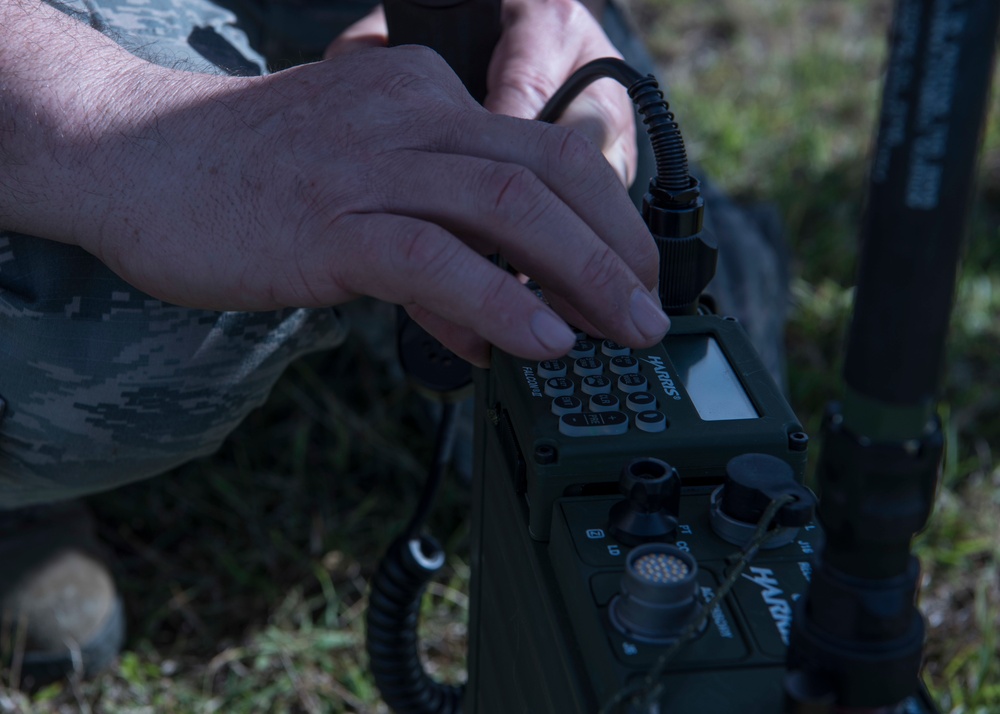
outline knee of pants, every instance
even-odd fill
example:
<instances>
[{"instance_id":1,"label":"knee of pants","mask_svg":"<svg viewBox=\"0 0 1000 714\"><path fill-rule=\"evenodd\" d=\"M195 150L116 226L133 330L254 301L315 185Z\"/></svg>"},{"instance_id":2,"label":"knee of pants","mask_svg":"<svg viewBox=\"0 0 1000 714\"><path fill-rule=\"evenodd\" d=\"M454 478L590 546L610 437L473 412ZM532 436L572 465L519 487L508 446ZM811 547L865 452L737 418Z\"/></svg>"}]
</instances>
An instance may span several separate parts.
<instances>
[{"instance_id":1,"label":"knee of pants","mask_svg":"<svg viewBox=\"0 0 1000 714\"><path fill-rule=\"evenodd\" d=\"M45 398L14 406L0 427L0 508L10 508L77 497L109 489L165 472L192 459L212 454L252 409L260 405L267 396L269 385L256 393L218 394L187 392L178 384L174 387L123 389L118 403L80 400L78 394L49 392Z\"/></svg>"},{"instance_id":2,"label":"knee of pants","mask_svg":"<svg viewBox=\"0 0 1000 714\"><path fill-rule=\"evenodd\" d=\"M336 346L344 339L346 324L334 310L290 310L277 313L199 313L171 307L157 320L157 310L146 308L126 320L76 321L55 317L45 320L0 320L0 332L12 333L10 342L0 341L0 394L6 402L6 414L0 424L0 509L85 495L161 473L187 461L213 452L250 411L263 403L288 363L302 354Z\"/></svg>"}]
</instances>

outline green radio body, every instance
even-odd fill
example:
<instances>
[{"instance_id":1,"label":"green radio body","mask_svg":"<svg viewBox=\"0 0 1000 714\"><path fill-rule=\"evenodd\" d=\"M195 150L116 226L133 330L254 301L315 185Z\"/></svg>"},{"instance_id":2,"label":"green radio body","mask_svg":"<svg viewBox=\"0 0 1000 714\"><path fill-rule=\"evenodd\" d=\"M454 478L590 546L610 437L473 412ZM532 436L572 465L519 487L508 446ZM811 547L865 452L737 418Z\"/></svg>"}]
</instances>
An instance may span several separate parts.
<instances>
[{"instance_id":1,"label":"green radio body","mask_svg":"<svg viewBox=\"0 0 1000 714\"><path fill-rule=\"evenodd\" d=\"M712 315L674 317L671 331L661 344L638 351L581 335L574 352L564 359L535 364L496 352L490 370L477 373L469 670L464 711L482 714L596 712L626 686L644 677L668 645L629 637L610 622L609 603L618 593L629 546L614 538L608 525L608 510L623 499L617 483L623 467L637 457L660 459L678 470L682 486L674 546L693 555L698 564L697 589L702 602L710 602L725 576L726 558L740 549L716 534L709 515L714 492L723 484L729 459L747 453L763 453L785 460L801 483L805 470L808 438L737 321ZM805 590L811 571L811 556L822 542L819 526L809 523L781 547L761 551L711 618L701 636L684 647L665 669L657 701L663 714L775 714L783 710L784 661L796 600ZM924 698L912 698L901 712L918 714L934 711Z\"/></svg>"}]
</instances>

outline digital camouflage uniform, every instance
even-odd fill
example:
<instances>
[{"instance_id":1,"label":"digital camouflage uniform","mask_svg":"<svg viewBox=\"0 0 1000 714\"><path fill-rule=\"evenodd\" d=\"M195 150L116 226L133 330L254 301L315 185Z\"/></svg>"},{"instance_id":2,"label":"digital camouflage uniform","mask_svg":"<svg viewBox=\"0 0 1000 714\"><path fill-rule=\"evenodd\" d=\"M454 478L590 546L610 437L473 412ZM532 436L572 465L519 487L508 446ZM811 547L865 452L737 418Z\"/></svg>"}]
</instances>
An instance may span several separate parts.
<instances>
[{"instance_id":1,"label":"digital camouflage uniform","mask_svg":"<svg viewBox=\"0 0 1000 714\"><path fill-rule=\"evenodd\" d=\"M168 305L131 287L84 250L34 237L0 231L0 394L7 408L0 426L0 509L88 494L159 473L195 457L211 453L252 408L259 406L286 365L302 353L336 346L343 340L347 324L337 309L294 309L265 313L210 312ZM52 5L114 38L130 51L159 64L189 71L251 75L266 71L264 59L250 45L267 52L273 67L316 57L330 39L369 10L371 2L231 0L229 10L203 0L49 0ZM781 336L787 286L786 263L774 232L706 184L707 221L720 242L720 274L712 288L722 311L742 319L773 374L781 375ZM644 72L653 64L615 7L606 8L604 27L629 62ZM635 195L641 195L654 166L644 138Z\"/></svg>"},{"instance_id":2,"label":"digital camouflage uniform","mask_svg":"<svg viewBox=\"0 0 1000 714\"><path fill-rule=\"evenodd\" d=\"M262 313L214 312L167 305L128 285L91 255L76 247L9 232L0 233L0 393L7 405L0 431L0 506L8 508L85 494L160 473L194 457L211 453L244 417L263 402L275 381L291 360L308 351L337 346L345 336L345 324L335 309L294 309ZM263 64L234 25L233 13L201 0L76 0L51 4L102 31L139 54L158 63L189 71L221 73L220 66L246 74L262 72Z\"/></svg>"}]
</instances>

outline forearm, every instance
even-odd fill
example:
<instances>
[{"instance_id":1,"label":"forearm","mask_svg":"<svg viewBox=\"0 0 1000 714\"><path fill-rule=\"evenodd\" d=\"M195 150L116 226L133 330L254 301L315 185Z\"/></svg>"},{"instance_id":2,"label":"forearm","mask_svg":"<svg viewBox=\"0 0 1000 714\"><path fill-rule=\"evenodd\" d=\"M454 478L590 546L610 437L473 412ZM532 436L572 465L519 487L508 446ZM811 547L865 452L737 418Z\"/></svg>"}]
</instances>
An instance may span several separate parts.
<instances>
[{"instance_id":1,"label":"forearm","mask_svg":"<svg viewBox=\"0 0 1000 714\"><path fill-rule=\"evenodd\" d=\"M128 153L138 151L140 139L131 144L122 141L169 92L171 72L136 58L99 32L37 0L5 0L0 3L0 215L0 227L88 247L101 230L116 202L125 196L136 179L136 159Z\"/></svg>"}]
</instances>

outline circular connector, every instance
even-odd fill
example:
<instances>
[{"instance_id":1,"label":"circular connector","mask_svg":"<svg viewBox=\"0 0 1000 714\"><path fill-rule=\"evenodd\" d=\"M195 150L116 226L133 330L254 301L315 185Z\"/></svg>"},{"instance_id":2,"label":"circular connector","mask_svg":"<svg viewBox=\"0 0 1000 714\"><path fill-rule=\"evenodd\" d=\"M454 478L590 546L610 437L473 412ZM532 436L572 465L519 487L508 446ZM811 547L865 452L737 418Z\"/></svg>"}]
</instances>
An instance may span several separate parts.
<instances>
[{"instance_id":1,"label":"circular connector","mask_svg":"<svg viewBox=\"0 0 1000 714\"><path fill-rule=\"evenodd\" d=\"M791 496L792 500L784 505L776 514L771 525L771 536L761 547L765 549L778 548L791 542L796 538L799 528L809 523L813 516L816 500L812 492L797 482L792 468L784 461L771 455L759 453L748 453L733 458L727 464L725 482L711 494L709 516L711 525L716 534L732 544L742 547L752 540L759 520L774 499Z\"/></svg>"},{"instance_id":2,"label":"circular connector","mask_svg":"<svg viewBox=\"0 0 1000 714\"><path fill-rule=\"evenodd\" d=\"M619 486L626 499L613 504L609 512L608 530L618 540L627 545L637 545L648 542L674 540L680 504L680 478L675 469L660 459L647 457L632 460L623 468L619 480Z\"/></svg>"},{"instance_id":3,"label":"circular connector","mask_svg":"<svg viewBox=\"0 0 1000 714\"><path fill-rule=\"evenodd\" d=\"M673 555L660 552L647 553L636 559L632 565L637 577L647 582L663 584L681 582L685 580L691 571L690 567L681 559Z\"/></svg>"},{"instance_id":4,"label":"circular connector","mask_svg":"<svg viewBox=\"0 0 1000 714\"><path fill-rule=\"evenodd\" d=\"M729 516L722 507L723 493L724 486L720 486L711 493L709 516L711 526L714 532L725 541L742 548L752 540L757 528L756 523L745 522ZM799 527L780 527L772 529L768 539L763 542L760 547L763 551L782 547L794 541L799 533Z\"/></svg>"},{"instance_id":5,"label":"circular connector","mask_svg":"<svg viewBox=\"0 0 1000 714\"><path fill-rule=\"evenodd\" d=\"M697 579L698 567L694 557L674 546L658 543L649 543L633 549L627 557L619 595L612 599L609 610L609 616L614 627L627 636L641 641L661 643L677 639L695 618L702 608L702 603L698 595Z\"/></svg>"}]
</instances>

